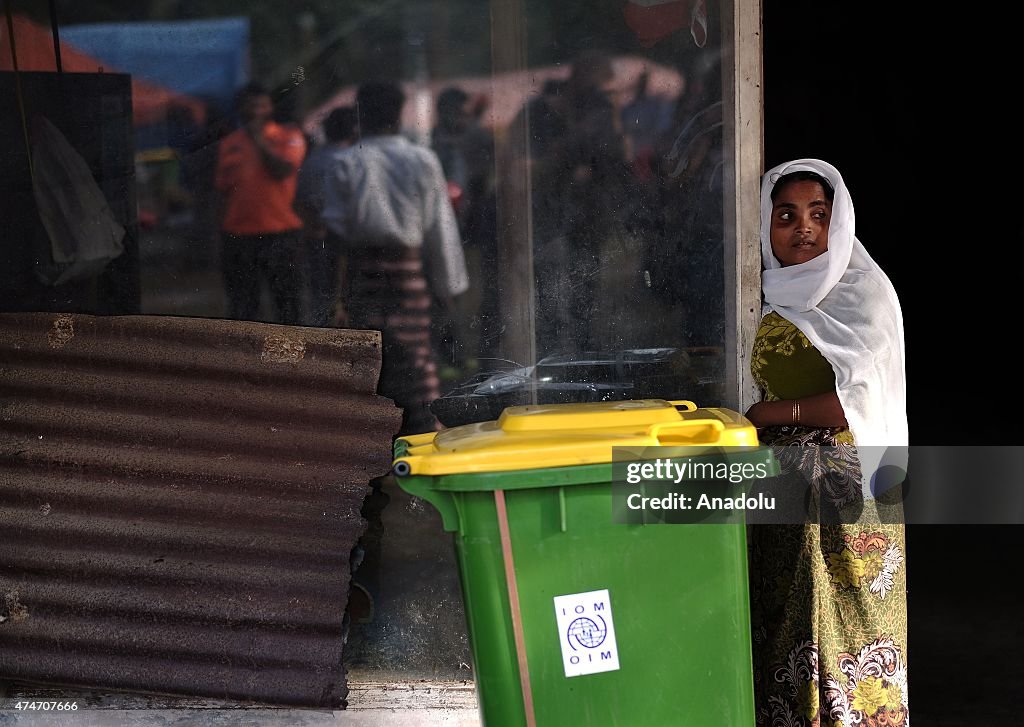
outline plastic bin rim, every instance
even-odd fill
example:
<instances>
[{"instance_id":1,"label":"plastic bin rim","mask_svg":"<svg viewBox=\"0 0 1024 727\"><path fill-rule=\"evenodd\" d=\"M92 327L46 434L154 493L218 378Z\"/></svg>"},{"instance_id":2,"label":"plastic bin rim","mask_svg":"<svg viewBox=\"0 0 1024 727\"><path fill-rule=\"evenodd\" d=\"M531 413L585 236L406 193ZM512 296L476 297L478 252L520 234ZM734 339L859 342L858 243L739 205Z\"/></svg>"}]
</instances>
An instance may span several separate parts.
<instances>
[{"instance_id":1,"label":"plastic bin rim","mask_svg":"<svg viewBox=\"0 0 1024 727\"><path fill-rule=\"evenodd\" d=\"M437 475L423 474L394 475L401 482L413 480L429 484L430 489L448 491L487 491L528 489L612 482L614 462L606 462L567 466L527 468L515 470L450 473ZM744 451L729 455L730 462L768 463L770 477L779 474L780 466L770 447L765 445L735 447ZM714 452L716 456L721 456L721 452Z\"/></svg>"}]
</instances>

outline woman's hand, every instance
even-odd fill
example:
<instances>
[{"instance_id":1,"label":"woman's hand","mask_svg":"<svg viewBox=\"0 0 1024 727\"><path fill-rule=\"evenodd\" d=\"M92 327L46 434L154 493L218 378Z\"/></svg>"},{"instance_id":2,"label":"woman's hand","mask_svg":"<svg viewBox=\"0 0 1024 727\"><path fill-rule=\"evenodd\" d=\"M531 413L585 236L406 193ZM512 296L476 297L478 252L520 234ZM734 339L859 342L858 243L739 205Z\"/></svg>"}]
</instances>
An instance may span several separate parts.
<instances>
[{"instance_id":1,"label":"woman's hand","mask_svg":"<svg viewBox=\"0 0 1024 727\"><path fill-rule=\"evenodd\" d=\"M772 403L773 405L780 402L771 402L759 401L752 405L747 411L745 416L755 427L759 429L770 425Z\"/></svg>"}]
</instances>

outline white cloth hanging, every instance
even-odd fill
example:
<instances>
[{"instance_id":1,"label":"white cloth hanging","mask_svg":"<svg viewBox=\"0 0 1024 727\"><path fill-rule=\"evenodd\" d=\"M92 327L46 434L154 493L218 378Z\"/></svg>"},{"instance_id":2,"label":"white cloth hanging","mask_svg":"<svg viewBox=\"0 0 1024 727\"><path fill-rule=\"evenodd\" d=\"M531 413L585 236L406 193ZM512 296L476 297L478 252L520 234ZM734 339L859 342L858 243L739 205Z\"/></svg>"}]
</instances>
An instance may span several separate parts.
<instances>
[{"instance_id":1,"label":"white cloth hanging","mask_svg":"<svg viewBox=\"0 0 1024 727\"><path fill-rule=\"evenodd\" d=\"M55 125L42 115L33 117L32 138L33 192L41 220L48 237L48 254L36 272L43 281L52 286L94 276L124 252L125 229L116 219L103 192L97 183L87 163Z\"/></svg>"}]
</instances>

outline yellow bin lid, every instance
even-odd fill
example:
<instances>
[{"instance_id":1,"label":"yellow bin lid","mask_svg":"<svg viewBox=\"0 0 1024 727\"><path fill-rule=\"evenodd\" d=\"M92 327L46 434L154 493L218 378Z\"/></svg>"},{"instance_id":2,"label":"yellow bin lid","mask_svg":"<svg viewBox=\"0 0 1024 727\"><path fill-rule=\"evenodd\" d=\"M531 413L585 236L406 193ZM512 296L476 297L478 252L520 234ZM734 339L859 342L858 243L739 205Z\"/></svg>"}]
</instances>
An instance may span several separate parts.
<instances>
[{"instance_id":1,"label":"yellow bin lid","mask_svg":"<svg viewBox=\"0 0 1024 727\"><path fill-rule=\"evenodd\" d=\"M758 446L757 432L751 422L737 412L722 408L698 408L692 401L671 401L660 398L610 402L516 406L506 408L497 420L459 426L437 432L401 437L396 443L395 473L399 475L446 475L468 473L499 472L605 463L612 462L612 447L685 446Z\"/></svg>"}]
</instances>

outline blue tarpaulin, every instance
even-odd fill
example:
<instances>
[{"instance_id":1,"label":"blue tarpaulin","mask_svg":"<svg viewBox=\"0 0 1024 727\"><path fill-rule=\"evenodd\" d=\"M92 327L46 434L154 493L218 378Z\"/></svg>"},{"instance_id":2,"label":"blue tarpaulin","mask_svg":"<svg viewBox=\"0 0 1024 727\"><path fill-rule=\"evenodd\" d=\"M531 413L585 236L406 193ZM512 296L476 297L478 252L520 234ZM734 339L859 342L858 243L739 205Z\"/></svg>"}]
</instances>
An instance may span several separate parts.
<instances>
[{"instance_id":1,"label":"blue tarpaulin","mask_svg":"<svg viewBox=\"0 0 1024 727\"><path fill-rule=\"evenodd\" d=\"M173 21L88 24L66 26L61 29L61 38L75 47L111 65L112 69L128 73L177 91L215 103L223 109L230 108L235 92L249 80L249 19L244 17Z\"/></svg>"}]
</instances>

